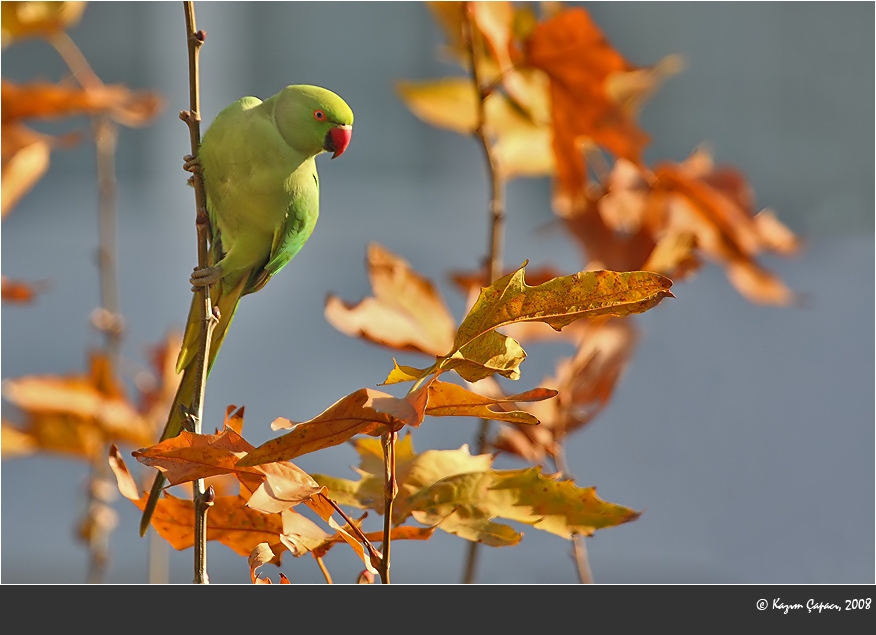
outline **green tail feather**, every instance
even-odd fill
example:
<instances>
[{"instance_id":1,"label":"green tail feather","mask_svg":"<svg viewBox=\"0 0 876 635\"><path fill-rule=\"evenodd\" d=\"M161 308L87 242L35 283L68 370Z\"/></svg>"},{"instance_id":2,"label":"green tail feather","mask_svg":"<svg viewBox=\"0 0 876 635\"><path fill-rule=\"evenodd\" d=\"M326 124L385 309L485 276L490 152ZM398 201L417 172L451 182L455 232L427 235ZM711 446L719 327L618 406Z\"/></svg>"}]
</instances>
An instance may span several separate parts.
<instances>
[{"instance_id":1,"label":"green tail feather","mask_svg":"<svg viewBox=\"0 0 876 635\"><path fill-rule=\"evenodd\" d=\"M185 334L178 361L178 371L182 371L183 375L169 412L167 422L161 436L160 441L177 436L184 429L180 406L190 406L193 401L197 370L196 358L200 337L200 317L202 297L200 293L194 293L187 322ZM236 286L230 289L223 289L214 301L214 306L218 307L220 314L219 323L214 327L209 356L208 374L214 362L232 320L247 280L245 275ZM167 482L162 472L158 471L152 486L140 523L140 535L144 536L147 530L161 494ZM223 287L221 282L214 287Z\"/></svg>"}]
</instances>

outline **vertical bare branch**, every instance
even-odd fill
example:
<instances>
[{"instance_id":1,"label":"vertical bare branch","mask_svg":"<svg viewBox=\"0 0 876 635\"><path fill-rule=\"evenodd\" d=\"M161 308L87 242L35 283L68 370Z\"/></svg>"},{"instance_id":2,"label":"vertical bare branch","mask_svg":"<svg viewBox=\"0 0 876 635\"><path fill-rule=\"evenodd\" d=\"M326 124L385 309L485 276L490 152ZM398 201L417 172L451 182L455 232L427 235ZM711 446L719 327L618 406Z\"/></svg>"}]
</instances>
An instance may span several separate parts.
<instances>
[{"instance_id":1,"label":"vertical bare branch","mask_svg":"<svg viewBox=\"0 0 876 635\"><path fill-rule=\"evenodd\" d=\"M190 99L190 109L179 114L189 129L192 155L196 157L200 144L199 53L206 36L205 32L197 31L193 1L183 2L185 15L188 56ZM216 323L212 310L209 290L206 286L197 291L203 295L200 344L196 360L197 373L193 401L190 407L193 432L200 435L203 415L203 403L208 369L209 351L213 329ZM203 479L198 479L195 485L194 501L195 519L195 542L194 582L200 584L209 583L206 567L207 512L212 503L212 496L205 488ZM193 176L196 204L196 222L198 245L198 268L208 267L208 244L209 222L206 207L206 198L201 174L196 171Z\"/></svg>"},{"instance_id":2,"label":"vertical bare branch","mask_svg":"<svg viewBox=\"0 0 876 635\"><path fill-rule=\"evenodd\" d=\"M104 334L104 348L109 366L109 381L114 381L119 359L121 341L124 325L120 310L117 264L116 226L117 222L117 192L115 170L115 156L117 144L117 126L106 116L93 117L92 124L96 154L96 170L98 190L98 269L100 293L100 305L92 315L92 323ZM104 580L109 562L109 535L115 524L115 514L110 506L111 500L107 492L113 492L113 484L103 452L99 452L92 462L88 485L88 509L83 524L83 535L87 538L89 549L88 583L99 583ZM77 82L85 89L99 88L104 85L93 71L79 48L65 31L53 36L51 43L67 65Z\"/></svg>"},{"instance_id":3,"label":"vertical bare branch","mask_svg":"<svg viewBox=\"0 0 876 635\"><path fill-rule=\"evenodd\" d=\"M504 199L505 183L492 150L486 115L486 101L495 86L486 84L480 74L474 34L474 9L471 2L465 2L464 7L463 26L465 40L467 44L472 77L478 91L478 124L474 134L479 140L483 149L491 188L491 196L489 205L490 223L490 231L486 264L487 283L491 283L500 277L502 269L505 219L505 203ZM474 580L479 543L471 542L468 548L463 582L470 585ZM475 443L476 454L484 453L489 432L489 420L481 419Z\"/></svg>"},{"instance_id":4,"label":"vertical bare branch","mask_svg":"<svg viewBox=\"0 0 876 635\"><path fill-rule=\"evenodd\" d=\"M392 509L393 501L397 493L395 445L398 435L397 431L389 430L381 436L384 459L385 472L384 489L385 507L384 520L383 553L379 573L383 584L390 584L390 559L392 516Z\"/></svg>"},{"instance_id":5,"label":"vertical bare branch","mask_svg":"<svg viewBox=\"0 0 876 635\"><path fill-rule=\"evenodd\" d=\"M586 546L584 542L584 536L575 533L572 538L573 546L573 557L575 561L579 579L582 584L593 584L594 580L590 566ZM554 461L557 471L562 473L565 478L571 478L571 473L565 458L563 442L561 441L557 446L554 455Z\"/></svg>"}]
</instances>

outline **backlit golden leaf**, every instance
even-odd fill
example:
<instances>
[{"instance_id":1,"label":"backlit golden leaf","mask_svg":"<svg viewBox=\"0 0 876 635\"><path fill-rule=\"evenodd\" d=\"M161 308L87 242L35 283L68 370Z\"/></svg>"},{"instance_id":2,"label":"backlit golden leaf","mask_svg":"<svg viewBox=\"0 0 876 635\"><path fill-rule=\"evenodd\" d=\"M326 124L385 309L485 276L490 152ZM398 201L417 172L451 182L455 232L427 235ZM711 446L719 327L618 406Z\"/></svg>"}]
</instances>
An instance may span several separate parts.
<instances>
[{"instance_id":1,"label":"backlit golden leaf","mask_svg":"<svg viewBox=\"0 0 876 635\"><path fill-rule=\"evenodd\" d=\"M591 535L594 530L613 526L636 519L640 514L631 509L607 502L596 496L595 488L579 488L571 481L562 481L541 474L538 467L520 470L494 470L448 477L421 491L411 503L415 510L413 514L418 523L431 524L440 519L439 528L469 540L483 542L492 546L502 546L519 542L520 535L508 526L492 522L496 518L518 521L568 539L574 534Z\"/></svg>"},{"instance_id":2,"label":"backlit golden leaf","mask_svg":"<svg viewBox=\"0 0 876 635\"><path fill-rule=\"evenodd\" d=\"M432 283L415 272L406 261L373 242L368 249L367 266L374 297L366 299L354 307L348 307L332 295L328 298L326 309L326 319L338 330L352 336L359 336L396 349L419 351L434 355L445 353L452 341L455 323L437 289Z\"/></svg>"},{"instance_id":3,"label":"backlit golden leaf","mask_svg":"<svg viewBox=\"0 0 876 635\"><path fill-rule=\"evenodd\" d=\"M0 207L4 218L25 194L31 190L33 186L48 169L52 144L51 137L36 132L17 122L8 123L4 122L2 126L2 174L2 192L0 192Z\"/></svg>"}]
</instances>

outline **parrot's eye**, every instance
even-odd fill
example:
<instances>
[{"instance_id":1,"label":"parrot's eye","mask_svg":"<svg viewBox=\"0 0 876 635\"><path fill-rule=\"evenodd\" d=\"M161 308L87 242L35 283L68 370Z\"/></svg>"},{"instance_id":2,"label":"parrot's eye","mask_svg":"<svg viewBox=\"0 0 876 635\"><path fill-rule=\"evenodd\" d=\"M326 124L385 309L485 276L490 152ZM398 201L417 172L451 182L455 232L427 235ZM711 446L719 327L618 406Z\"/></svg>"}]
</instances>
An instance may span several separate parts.
<instances>
[{"instance_id":1,"label":"parrot's eye","mask_svg":"<svg viewBox=\"0 0 876 635\"><path fill-rule=\"evenodd\" d=\"M313 116L315 120L320 121L325 121L326 119L326 115L323 110L318 109L314 111Z\"/></svg>"}]
</instances>

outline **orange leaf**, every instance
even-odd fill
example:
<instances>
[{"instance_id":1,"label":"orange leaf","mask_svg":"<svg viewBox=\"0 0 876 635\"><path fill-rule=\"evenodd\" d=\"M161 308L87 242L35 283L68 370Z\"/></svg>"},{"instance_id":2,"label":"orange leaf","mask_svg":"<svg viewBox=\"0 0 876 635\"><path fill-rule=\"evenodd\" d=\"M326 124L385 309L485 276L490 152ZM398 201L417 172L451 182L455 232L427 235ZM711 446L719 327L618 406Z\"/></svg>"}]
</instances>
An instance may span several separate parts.
<instances>
[{"instance_id":1,"label":"orange leaf","mask_svg":"<svg viewBox=\"0 0 876 635\"><path fill-rule=\"evenodd\" d=\"M610 94L607 87L607 80L614 73L630 71L632 67L608 42L584 9L574 8L562 12L537 26L525 43L526 63L544 71L549 76L553 129L553 145L556 161L558 188L563 201L574 205L583 194L587 178L580 145L582 138L589 138L615 155L639 163L642 150L648 141L647 135L639 129L634 120Z\"/></svg>"},{"instance_id":2,"label":"orange leaf","mask_svg":"<svg viewBox=\"0 0 876 635\"><path fill-rule=\"evenodd\" d=\"M452 343L455 329L455 323L438 291L432 283L415 272L406 261L373 242L368 248L367 265L374 298L367 298L354 307L349 307L333 295L328 298L325 311L326 318L335 328L348 335L361 337L383 345L402 350L413 350L435 355L446 352Z\"/></svg>"},{"instance_id":3,"label":"orange leaf","mask_svg":"<svg viewBox=\"0 0 876 635\"><path fill-rule=\"evenodd\" d=\"M411 425L422 420L422 415L407 401L373 389L363 388L341 399L316 417L303 423L295 424L286 419L277 419L272 425L273 429L295 426L291 432L267 442L252 451L237 463L238 467L250 466L290 459L324 448L341 444L357 434L379 435L390 427L397 430L407 424Z\"/></svg>"},{"instance_id":4,"label":"orange leaf","mask_svg":"<svg viewBox=\"0 0 876 635\"><path fill-rule=\"evenodd\" d=\"M232 429L228 428L218 435L194 434L183 430L179 435L149 447L133 452L138 461L148 466L160 469L172 485L217 475L240 471L258 475L259 471L253 468L236 468L238 459L254 448Z\"/></svg>"},{"instance_id":5,"label":"orange leaf","mask_svg":"<svg viewBox=\"0 0 876 635\"><path fill-rule=\"evenodd\" d=\"M39 82L19 85L3 79L0 94L3 122L27 118L37 118L50 119L70 116L104 114L125 126L138 127L146 124L156 115L162 106L162 99L155 94L147 92L135 92L122 85L104 85L82 88Z\"/></svg>"},{"instance_id":6,"label":"orange leaf","mask_svg":"<svg viewBox=\"0 0 876 635\"><path fill-rule=\"evenodd\" d=\"M34 283L28 283L23 281L10 279L2 275L2 300L14 303L30 303L34 301L38 293L45 289L48 285L46 281Z\"/></svg>"}]
</instances>

